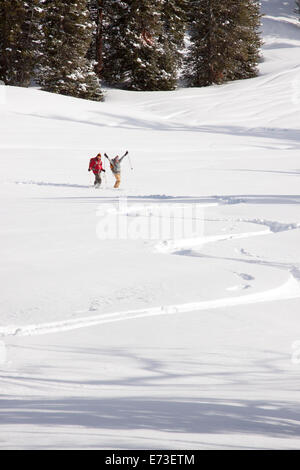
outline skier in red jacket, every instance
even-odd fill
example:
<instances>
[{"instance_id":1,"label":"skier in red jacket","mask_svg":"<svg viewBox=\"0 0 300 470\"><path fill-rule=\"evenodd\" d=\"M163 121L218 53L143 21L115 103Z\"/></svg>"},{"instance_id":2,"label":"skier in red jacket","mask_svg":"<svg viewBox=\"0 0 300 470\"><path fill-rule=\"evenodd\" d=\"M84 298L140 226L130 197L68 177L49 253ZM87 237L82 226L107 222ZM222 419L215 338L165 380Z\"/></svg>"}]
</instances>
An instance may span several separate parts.
<instances>
[{"instance_id":1,"label":"skier in red jacket","mask_svg":"<svg viewBox=\"0 0 300 470\"><path fill-rule=\"evenodd\" d=\"M101 172L105 172L105 168L104 170L103 165L101 158L101 153L100 153L94 158L90 159L89 167L88 171L93 171L95 178L94 186L96 187L100 187L102 181L101 176Z\"/></svg>"}]
</instances>

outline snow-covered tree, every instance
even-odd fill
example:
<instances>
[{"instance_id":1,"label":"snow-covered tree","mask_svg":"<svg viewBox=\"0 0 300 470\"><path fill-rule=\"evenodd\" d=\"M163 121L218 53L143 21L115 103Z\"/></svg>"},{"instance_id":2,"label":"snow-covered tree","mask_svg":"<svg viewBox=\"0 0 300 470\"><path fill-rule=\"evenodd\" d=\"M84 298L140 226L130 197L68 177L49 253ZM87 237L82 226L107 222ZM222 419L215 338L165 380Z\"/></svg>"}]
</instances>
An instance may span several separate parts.
<instances>
[{"instance_id":1,"label":"snow-covered tree","mask_svg":"<svg viewBox=\"0 0 300 470\"><path fill-rule=\"evenodd\" d=\"M259 31L260 23L260 2L256 0L228 0L221 2L217 0L190 0L190 45L185 64L185 77L189 86L207 86L215 83L220 84L230 80L251 78L257 75L257 67L260 55L260 49L261 43Z\"/></svg>"},{"instance_id":2,"label":"snow-covered tree","mask_svg":"<svg viewBox=\"0 0 300 470\"><path fill-rule=\"evenodd\" d=\"M186 30L186 26L188 7L188 0L163 0L161 6L161 17L163 25L163 34L160 39L164 52L162 59L165 65L165 68L169 68L170 72L175 71L177 72L173 74L175 79L182 64L183 57L182 53L184 46L184 39Z\"/></svg>"},{"instance_id":3,"label":"snow-covered tree","mask_svg":"<svg viewBox=\"0 0 300 470\"><path fill-rule=\"evenodd\" d=\"M87 58L93 62L95 67L95 72L100 79L102 75L103 61L103 33L102 29L103 23L103 17L105 14L105 6L106 0L88 0L88 7L93 26L92 31L92 39L89 50L87 54Z\"/></svg>"},{"instance_id":4,"label":"snow-covered tree","mask_svg":"<svg viewBox=\"0 0 300 470\"><path fill-rule=\"evenodd\" d=\"M43 0L5 0L0 0L0 77L6 84L18 86L28 86L33 75L36 64L40 58L41 50L41 43L43 36L41 25L43 14Z\"/></svg>"},{"instance_id":5,"label":"snow-covered tree","mask_svg":"<svg viewBox=\"0 0 300 470\"><path fill-rule=\"evenodd\" d=\"M42 86L42 89L51 92L75 97L100 101L103 97L99 81L94 71L94 65L86 57L88 51L92 40L92 30L93 26L87 6L87 0L45 0L46 13L44 27L45 40L43 46L44 55L40 65L39 80Z\"/></svg>"},{"instance_id":6,"label":"snow-covered tree","mask_svg":"<svg viewBox=\"0 0 300 470\"><path fill-rule=\"evenodd\" d=\"M174 89L176 84L178 57L174 52L174 43L179 40L182 30L177 36L173 30L175 14L180 9L170 0L170 12L173 7L173 10L169 26L165 20L168 12L166 0L103 0L103 77L108 84L135 90L167 90ZM173 45L168 40L168 32L173 34Z\"/></svg>"}]
</instances>

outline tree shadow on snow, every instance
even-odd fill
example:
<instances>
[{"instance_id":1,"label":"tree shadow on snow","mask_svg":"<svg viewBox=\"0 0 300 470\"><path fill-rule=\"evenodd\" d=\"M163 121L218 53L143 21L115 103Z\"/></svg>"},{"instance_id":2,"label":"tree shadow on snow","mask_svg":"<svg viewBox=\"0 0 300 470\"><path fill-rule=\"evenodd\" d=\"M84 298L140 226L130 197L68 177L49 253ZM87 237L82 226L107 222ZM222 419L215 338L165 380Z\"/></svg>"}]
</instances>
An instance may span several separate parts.
<instances>
[{"instance_id":1,"label":"tree shadow on snow","mask_svg":"<svg viewBox=\"0 0 300 470\"><path fill-rule=\"evenodd\" d=\"M224 353L210 361L211 372L208 371L205 359L202 365L206 367L201 371L199 360L180 360L172 373L163 361L135 354L121 348L113 348L108 350L88 347L66 347L58 344L34 347L39 355L39 349L65 354L78 369L78 359L83 357L95 362L92 368L94 379L78 378L61 380L33 377L31 386L34 387L37 379L39 386L43 381L45 386L55 385L50 389L54 395L56 389L61 392L67 385L70 390L63 393L68 397L59 395L52 398L21 398L11 399L4 397L0 402L1 425L21 425L57 427L61 426L82 427L89 429L157 431L178 433L213 434L233 434L237 433L258 434L271 437L300 437L300 414L299 403L270 399L261 400L257 399L227 398L219 399L210 397L206 391L212 379L218 384L220 392L226 388L229 394L241 385L245 387L250 386L250 394L257 382L252 378L253 370L260 372L256 380L262 385L261 373L265 374L264 383L270 391L274 385L272 378L280 372L277 361L282 355L264 350L264 359L251 361L250 373L248 367L229 370L222 365ZM141 393L154 387L154 391L174 389L186 391L186 380L201 375L207 379L208 383L189 385L189 389L200 397L181 397L177 395L168 398L160 396L133 396L103 397L106 392L103 386L114 387L122 393L122 387L126 387L126 391L130 393L130 386L143 386ZM110 361L112 356L117 360L129 360L138 361L140 373L133 376L118 377L114 379L98 377L96 363L104 360L107 355ZM76 396L76 392L81 394L83 384L88 391L89 386L100 387L96 390L92 389L93 396ZM55 367L59 373L60 363L54 360ZM66 365L62 360L62 371ZM249 383L249 372L251 376L251 383ZM26 382L31 379L27 377Z\"/></svg>"},{"instance_id":2,"label":"tree shadow on snow","mask_svg":"<svg viewBox=\"0 0 300 470\"><path fill-rule=\"evenodd\" d=\"M283 141L291 147L289 148L300 149L300 138L298 129L258 127L249 128L235 125L204 125L198 126L184 125L174 122L165 122L153 120L147 120L126 115L122 116L102 111L103 112L92 112L103 118L107 117L104 122L100 123L92 120L83 120L71 118L66 116L33 114L27 113L17 113L20 114L25 114L29 116L36 117L44 119L69 121L80 124L90 125L98 127L112 127L109 123L112 118L118 121L112 126L119 129L132 130L180 132L191 132L217 134L222 134L226 135L252 137L258 137L268 139L278 139Z\"/></svg>"},{"instance_id":3,"label":"tree shadow on snow","mask_svg":"<svg viewBox=\"0 0 300 470\"><path fill-rule=\"evenodd\" d=\"M293 13L295 9L295 1L293 0L284 0L286 1L278 0L277 1L271 0L261 0L262 5L264 14L265 14L277 17L286 16L288 9L291 13L291 17L295 16Z\"/></svg>"},{"instance_id":4,"label":"tree shadow on snow","mask_svg":"<svg viewBox=\"0 0 300 470\"><path fill-rule=\"evenodd\" d=\"M61 183L57 183L38 181L15 181L15 184L24 185L33 185L44 186L59 187L78 188L83 189L90 188L94 185L83 185L75 184Z\"/></svg>"},{"instance_id":5,"label":"tree shadow on snow","mask_svg":"<svg viewBox=\"0 0 300 470\"><path fill-rule=\"evenodd\" d=\"M243 400L220 400L205 397L200 399L187 399L173 398L169 400L161 398L139 397L117 398L63 398L59 397L55 399L3 400L1 404L1 424L16 425L71 426L116 430L150 430L181 433L216 434L253 433L271 437L300 437L300 415L298 404L277 401Z\"/></svg>"}]
</instances>

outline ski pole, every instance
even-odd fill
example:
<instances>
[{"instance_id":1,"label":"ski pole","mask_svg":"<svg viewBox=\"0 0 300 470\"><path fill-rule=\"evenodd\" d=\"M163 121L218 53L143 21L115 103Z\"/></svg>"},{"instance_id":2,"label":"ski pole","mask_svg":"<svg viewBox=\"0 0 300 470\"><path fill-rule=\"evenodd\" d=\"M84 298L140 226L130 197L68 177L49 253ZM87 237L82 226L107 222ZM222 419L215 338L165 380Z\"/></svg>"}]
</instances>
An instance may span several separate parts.
<instances>
[{"instance_id":1,"label":"ski pole","mask_svg":"<svg viewBox=\"0 0 300 470\"><path fill-rule=\"evenodd\" d=\"M132 165L131 160L128 152L128 159L131 170L133 170L133 169Z\"/></svg>"},{"instance_id":2,"label":"ski pole","mask_svg":"<svg viewBox=\"0 0 300 470\"><path fill-rule=\"evenodd\" d=\"M105 158L104 160L104 168L105 172L104 170L104 175L105 189L107 189L107 180L106 173Z\"/></svg>"}]
</instances>

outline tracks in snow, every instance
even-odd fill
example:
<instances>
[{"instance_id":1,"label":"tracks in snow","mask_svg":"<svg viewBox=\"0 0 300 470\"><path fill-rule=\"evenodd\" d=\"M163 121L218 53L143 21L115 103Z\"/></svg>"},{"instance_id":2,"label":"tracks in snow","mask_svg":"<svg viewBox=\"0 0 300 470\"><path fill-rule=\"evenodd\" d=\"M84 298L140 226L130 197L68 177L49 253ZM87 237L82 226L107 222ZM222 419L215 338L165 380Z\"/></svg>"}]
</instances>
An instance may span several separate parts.
<instances>
[{"instance_id":1,"label":"tracks in snow","mask_svg":"<svg viewBox=\"0 0 300 470\"><path fill-rule=\"evenodd\" d=\"M225 298L220 299L173 305L164 306L153 308L126 311L86 317L82 318L42 324L19 327L15 326L5 327L0 329L0 336L28 336L39 335L72 330L80 328L126 320L157 316L168 315L228 307L280 300L298 298L300 297L300 288L298 283L294 277L291 275L287 282L281 286L266 291L248 295Z\"/></svg>"},{"instance_id":2,"label":"tracks in snow","mask_svg":"<svg viewBox=\"0 0 300 470\"><path fill-rule=\"evenodd\" d=\"M238 234L208 236L198 237L187 239L172 241L163 241L156 245L156 251L163 253L177 253L188 248L191 248L196 246L199 247L205 244L214 242L231 240L236 239L248 238L257 236L268 235L272 233L270 229L267 229L256 232L236 233Z\"/></svg>"},{"instance_id":3,"label":"tracks in snow","mask_svg":"<svg viewBox=\"0 0 300 470\"><path fill-rule=\"evenodd\" d=\"M291 270L290 278L283 285L261 292L239 296L228 297L211 300L155 307L143 309L124 311L106 314L102 314L55 322L25 326L9 326L0 328L0 336L29 336L47 334L66 331L108 323L116 322L133 319L137 319L154 316L170 315L198 311L208 310L212 309L280 300L291 299L300 297L300 287L297 278ZM269 235L275 233L300 228L300 224L284 224L277 222L268 221L261 219L239 219L240 222L249 222L266 226L266 229L255 232L249 232L233 234L227 234L178 240L176 241L166 241L158 243L155 248L155 252L174 254L179 254L183 251L195 246L200 247L207 243Z\"/></svg>"}]
</instances>

